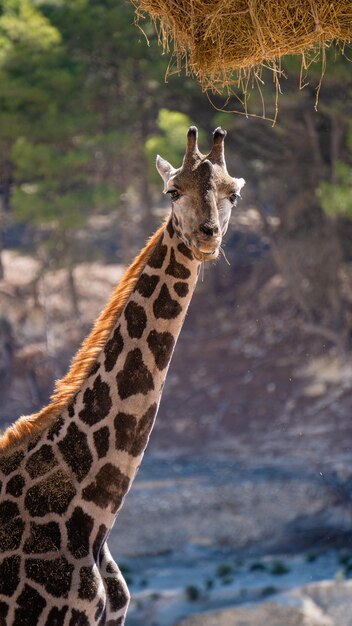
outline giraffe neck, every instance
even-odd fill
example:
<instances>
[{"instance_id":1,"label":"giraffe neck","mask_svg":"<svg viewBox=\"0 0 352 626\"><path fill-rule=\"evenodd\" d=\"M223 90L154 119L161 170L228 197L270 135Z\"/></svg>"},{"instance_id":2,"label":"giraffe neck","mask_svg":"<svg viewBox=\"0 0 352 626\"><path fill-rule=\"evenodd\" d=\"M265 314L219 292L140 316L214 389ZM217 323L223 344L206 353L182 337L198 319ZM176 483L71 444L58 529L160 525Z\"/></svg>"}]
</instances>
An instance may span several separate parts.
<instances>
[{"instance_id":1,"label":"giraffe neck","mask_svg":"<svg viewBox=\"0 0 352 626\"><path fill-rule=\"evenodd\" d=\"M174 231L170 220L151 253L107 340L84 383L78 389L73 402L40 431L36 431L0 455L0 618L4 615L8 624L43 624L64 623L65 612L71 611L70 624L89 624L97 624L100 614L109 616L109 623L123 624L129 600L126 586L106 546L106 539L141 461L156 415L168 367L197 279L199 265Z\"/></svg>"},{"instance_id":2,"label":"giraffe neck","mask_svg":"<svg viewBox=\"0 0 352 626\"><path fill-rule=\"evenodd\" d=\"M170 360L196 284L200 264L178 237L170 220L154 249L141 275L90 374L70 405L51 429L53 440L79 483L78 493L84 502L85 509L91 509L92 515L101 519L107 527L111 526L140 464L157 412Z\"/></svg>"}]
</instances>

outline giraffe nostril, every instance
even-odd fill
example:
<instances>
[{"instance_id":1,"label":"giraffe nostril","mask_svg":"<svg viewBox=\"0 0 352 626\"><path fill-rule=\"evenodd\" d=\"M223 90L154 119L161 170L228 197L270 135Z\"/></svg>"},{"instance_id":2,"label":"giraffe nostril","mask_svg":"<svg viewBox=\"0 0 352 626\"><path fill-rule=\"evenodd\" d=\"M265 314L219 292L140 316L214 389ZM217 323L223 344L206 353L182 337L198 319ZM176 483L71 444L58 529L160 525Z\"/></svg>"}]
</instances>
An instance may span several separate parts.
<instances>
[{"instance_id":1,"label":"giraffe nostril","mask_svg":"<svg viewBox=\"0 0 352 626\"><path fill-rule=\"evenodd\" d=\"M204 223L199 226L199 230L204 234L210 237L218 234L219 230L218 226L212 225L211 225Z\"/></svg>"}]
</instances>

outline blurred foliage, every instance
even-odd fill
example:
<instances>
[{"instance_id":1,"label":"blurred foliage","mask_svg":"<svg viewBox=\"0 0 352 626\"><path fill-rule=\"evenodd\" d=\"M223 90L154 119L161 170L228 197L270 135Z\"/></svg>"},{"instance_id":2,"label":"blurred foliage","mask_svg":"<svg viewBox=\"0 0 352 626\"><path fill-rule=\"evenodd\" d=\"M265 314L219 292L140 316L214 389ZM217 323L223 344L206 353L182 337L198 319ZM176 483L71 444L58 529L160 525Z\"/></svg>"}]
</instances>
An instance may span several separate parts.
<instances>
[{"instance_id":1,"label":"blurred foliage","mask_svg":"<svg viewBox=\"0 0 352 626\"><path fill-rule=\"evenodd\" d=\"M214 110L196 83L184 77L171 78L165 83L168 60L160 54L155 33L149 23L142 24L149 41L134 25L133 6L126 0L0 0L0 195L2 208L36 227L54 223L58 232L84 227L90 216L100 212L111 213L122 208L127 197L139 197L141 214L148 224L153 202L154 188L160 184L154 166L156 152L178 166L182 160L187 126L196 121L201 128L221 124L235 131L229 145L249 151L249 167L268 168L272 144L281 161L278 145L286 131L278 124L274 131L262 120L258 139L260 147L270 129L269 141L257 159L252 133L257 123L245 125L242 118ZM291 79L281 82L290 99L289 105L282 99L280 104L289 121L303 109L296 92L293 97L292 85L298 81L300 66L296 58L285 60L283 74L287 71ZM329 63L334 63L333 73L327 71L323 88L336 90L348 77L344 58L334 59L332 47L327 53ZM251 96L254 113L261 111L261 95L254 89ZM328 102L334 101L334 110L347 114L338 92ZM263 83L263 94L269 108L273 105L273 91ZM304 105L314 103L314 87L307 85ZM310 71L316 83L319 78L319 66L312 65ZM297 135L305 132L300 121L295 129ZM334 190L324 189L321 197L330 197ZM214 96L214 104L221 107L223 102ZM127 195L132 186L136 193ZM235 135L238 127L243 137ZM339 170L346 179L342 164ZM317 179L315 188L323 181Z\"/></svg>"},{"instance_id":2,"label":"blurred foliage","mask_svg":"<svg viewBox=\"0 0 352 626\"><path fill-rule=\"evenodd\" d=\"M335 218L341 217L351 219L352 217L352 124L349 119L345 126L346 132L344 140L344 154L343 152L344 161L337 158L332 176L330 176L330 180L324 180L317 186L317 193L321 206L328 216ZM336 102L336 114L341 113L344 117L347 112L341 102ZM351 89L348 94L352 96ZM335 156L340 157L340 153Z\"/></svg>"},{"instance_id":3,"label":"blurred foliage","mask_svg":"<svg viewBox=\"0 0 352 626\"><path fill-rule=\"evenodd\" d=\"M155 168L155 158L157 154L161 155L171 163L175 167L179 167L183 159L185 148L185 137L188 129L191 124L190 118L181 112L173 111L164 108L159 111L157 119L158 134L152 135L148 137L145 144L145 148L149 166L151 179L158 184L160 180Z\"/></svg>"},{"instance_id":4,"label":"blurred foliage","mask_svg":"<svg viewBox=\"0 0 352 626\"><path fill-rule=\"evenodd\" d=\"M352 218L352 167L344 162L338 162L336 167L337 173L337 183L333 184L325 181L320 184L317 190L317 193L323 208L327 214L333 217L339 216L343 216L348 218Z\"/></svg>"},{"instance_id":5,"label":"blurred foliage","mask_svg":"<svg viewBox=\"0 0 352 626\"><path fill-rule=\"evenodd\" d=\"M323 66L311 64L306 75L302 76L300 61L295 57L283 59L278 121L275 127L261 117L264 103L268 117L274 117L276 105L272 71L263 71L259 92L257 80L248 85L248 103L252 116L234 115L231 110L241 110L239 93L224 100L218 95L202 93L196 81L170 73L166 81L169 60L159 49L157 36L149 22L143 23L145 35L134 24L133 5L127 0L0 0L0 275L2 233L12 224L25 223L33 236L27 238L27 244L45 268L54 264L72 268L77 261L90 257L89 237L94 238L92 223L101 213L109 218L109 250L121 250L125 260L153 229L155 222L153 207L161 186L154 167L156 152L179 167L184 153L186 128L192 123L207 131L221 124L229 131L226 143L227 161L230 173L248 179L244 194L246 204L252 203L259 208L264 221L275 216L277 227L271 239L276 261L296 302L311 325L321 324L339 336L348 332L346 305L338 280L340 259L339 244L329 225L330 216L347 219L352 218L351 161L352 79L350 62L343 56L336 56L334 46L326 50L326 69L320 92L318 112L314 109ZM351 247L344 228L342 254L348 262ZM211 142L200 133L200 148L205 154Z\"/></svg>"},{"instance_id":6,"label":"blurred foliage","mask_svg":"<svg viewBox=\"0 0 352 626\"><path fill-rule=\"evenodd\" d=\"M85 226L89 217L97 213L117 212L130 186L135 186L140 196L141 212L150 212L152 200L146 161L145 145L158 127L158 109L168 100L162 89L167 60L161 58L156 42L148 47L141 33L133 25L133 9L129 2L108 0L41 1L27 0L7 0L0 3L0 194L2 210L12 214L15 219L26 222L36 228L45 226L44 244L51 252L60 238L74 240L79 229ZM173 136L178 137L179 126L173 130ZM60 254L61 262L65 264L65 256Z\"/></svg>"}]
</instances>

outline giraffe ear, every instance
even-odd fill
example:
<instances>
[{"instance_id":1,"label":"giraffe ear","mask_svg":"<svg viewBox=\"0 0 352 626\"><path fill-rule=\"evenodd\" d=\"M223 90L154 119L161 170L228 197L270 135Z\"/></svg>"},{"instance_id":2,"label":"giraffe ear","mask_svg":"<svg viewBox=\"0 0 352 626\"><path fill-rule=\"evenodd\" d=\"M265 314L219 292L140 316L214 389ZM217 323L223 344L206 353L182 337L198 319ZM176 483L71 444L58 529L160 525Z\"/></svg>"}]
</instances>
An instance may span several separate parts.
<instances>
[{"instance_id":1,"label":"giraffe ear","mask_svg":"<svg viewBox=\"0 0 352 626\"><path fill-rule=\"evenodd\" d=\"M176 170L173 167L169 162L158 155L157 154L156 163L156 168L164 182L164 193L166 193L167 189L167 185L170 178L174 175Z\"/></svg>"},{"instance_id":2,"label":"giraffe ear","mask_svg":"<svg viewBox=\"0 0 352 626\"><path fill-rule=\"evenodd\" d=\"M234 182L236 183L237 191L238 195L240 196L241 189L243 188L245 184L245 180L242 178L233 178Z\"/></svg>"}]
</instances>

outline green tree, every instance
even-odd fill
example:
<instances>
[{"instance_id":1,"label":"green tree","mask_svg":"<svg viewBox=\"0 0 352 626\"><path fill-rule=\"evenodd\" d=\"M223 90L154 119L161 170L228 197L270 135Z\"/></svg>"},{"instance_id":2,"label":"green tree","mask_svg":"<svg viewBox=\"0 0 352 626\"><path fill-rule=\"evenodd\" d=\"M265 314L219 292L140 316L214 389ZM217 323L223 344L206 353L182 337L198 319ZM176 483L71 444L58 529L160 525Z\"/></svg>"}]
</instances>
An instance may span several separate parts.
<instances>
[{"instance_id":1,"label":"green tree","mask_svg":"<svg viewBox=\"0 0 352 626\"><path fill-rule=\"evenodd\" d=\"M33 126L38 120L44 107L48 100L42 87L43 83L43 58L49 67L53 51L54 55L60 44L60 34L29 0L3 0L0 4L0 161L0 253L1 251L1 232L4 225L9 219L9 214L11 207L11 192L14 182L14 165L12 157L12 147L19 136L32 132Z\"/></svg>"},{"instance_id":2,"label":"green tree","mask_svg":"<svg viewBox=\"0 0 352 626\"><path fill-rule=\"evenodd\" d=\"M252 183L245 191L247 203L253 201L260 211L266 235L270 240L273 257L299 310L298 325L305 332L317 335L339 347L341 355L350 350L349 302L345 298L346 291L341 282L341 264L348 246L342 245L343 229L339 228L339 221L332 222L325 208L333 193L347 201L347 180L338 162L350 163L348 141L352 88L350 64L344 57L334 58L331 50L321 90L318 109L315 111L316 87L320 82L320 65L310 67L310 82L303 91L298 90L300 67L300 61L288 58L282 64L289 78L281 80L283 93L280 97L278 121L274 128L262 119L227 115L228 148L241 156L242 175ZM263 85L264 96L270 107L272 92L270 83L268 91ZM256 112L261 113L258 102Z\"/></svg>"},{"instance_id":3,"label":"green tree","mask_svg":"<svg viewBox=\"0 0 352 626\"><path fill-rule=\"evenodd\" d=\"M157 122L158 133L148 137L145 144L145 150L149 167L149 178L160 185L160 179L155 168L155 159L157 153L166 159L176 167L180 166L185 150L185 137L188 129L191 124L190 118L186 115L178 111L171 111L163 107L158 113Z\"/></svg>"},{"instance_id":4,"label":"green tree","mask_svg":"<svg viewBox=\"0 0 352 626\"><path fill-rule=\"evenodd\" d=\"M72 63L67 54L59 30L28 0L4 3L0 24L2 42L0 72L1 89L0 104L0 142L3 146L2 191L2 206L5 211L13 210L16 218L36 226L51 225L40 249L46 248L46 255L41 255L45 264L55 261L68 262L69 270L69 280L72 290L74 311L78 315L78 306L74 288L71 259L67 256L70 245L61 243L60 254L55 254L59 238L64 242L69 242L71 233L81 224L93 190L87 172L91 158L91 148L84 135L87 119L84 110L79 114L79 97L83 74L78 63Z\"/></svg>"},{"instance_id":5,"label":"green tree","mask_svg":"<svg viewBox=\"0 0 352 626\"><path fill-rule=\"evenodd\" d=\"M345 217L352 220L352 166L343 162L337 162L336 173L337 182L333 183L326 181L321 182L317 190L317 193L324 211L330 216L334 218L339 217Z\"/></svg>"}]
</instances>

